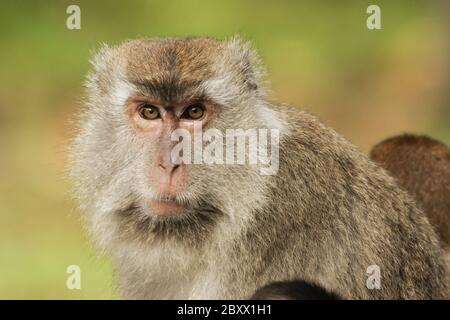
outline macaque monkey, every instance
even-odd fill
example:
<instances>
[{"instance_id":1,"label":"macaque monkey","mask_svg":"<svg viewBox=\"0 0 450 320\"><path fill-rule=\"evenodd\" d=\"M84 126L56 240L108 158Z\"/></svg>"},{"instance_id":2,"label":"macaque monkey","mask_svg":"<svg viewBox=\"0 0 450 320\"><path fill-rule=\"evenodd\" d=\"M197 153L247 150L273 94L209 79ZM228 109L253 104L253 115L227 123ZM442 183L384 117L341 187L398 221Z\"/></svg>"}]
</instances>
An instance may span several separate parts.
<instances>
[{"instance_id":1,"label":"macaque monkey","mask_svg":"<svg viewBox=\"0 0 450 320\"><path fill-rule=\"evenodd\" d=\"M237 38L225 41L202 37L130 40L114 47L103 46L93 59L93 71L88 75L86 107L79 118L79 130L71 151L76 194L89 230L99 247L111 255L121 296L134 299L248 299L258 289L269 283L299 279L316 285L344 299L447 299L448 291L445 282L446 270L436 234L425 216L412 199L394 180L350 143L311 115L298 109L272 103L267 100L259 58L249 45ZM251 136L244 141L245 163L232 162L243 152L228 153L237 143L240 134L210 154L217 160L223 155L229 162L189 161L189 146L193 149L220 145L220 133L227 137L230 129L271 133L267 148L274 170L267 172L267 161L250 162ZM381 287L370 287L368 267L379 266ZM177 140L173 135L181 131L187 135ZM196 141L195 136L202 133L208 137ZM181 143L185 146L180 152L174 152ZM190 133L195 139L184 139Z\"/></svg>"},{"instance_id":2,"label":"macaque monkey","mask_svg":"<svg viewBox=\"0 0 450 320\"><path fill-rule=\"evenodd\" d=\"M381 142L374 147L371 152L370 157L381 166L387 170L396 180L400 186L410 193L428 217L432 225L436 230L443 246L450 246L450 149L442 143L426 136L421 136L406 134L387 139Z\"/></svg>"},{"instance_id":3,"label":"macaque monkey","mask_svg":"<svg viewBox=\"0 0 450 320\"><path fill-rule=\"evenodd\" d=\"M333 294L326 291L322 288L318 286L301 281L286 281L282 282L275 282L267 285L257 290L250 300L339 300L339 297Z\"/></svg>"}]
</instances>

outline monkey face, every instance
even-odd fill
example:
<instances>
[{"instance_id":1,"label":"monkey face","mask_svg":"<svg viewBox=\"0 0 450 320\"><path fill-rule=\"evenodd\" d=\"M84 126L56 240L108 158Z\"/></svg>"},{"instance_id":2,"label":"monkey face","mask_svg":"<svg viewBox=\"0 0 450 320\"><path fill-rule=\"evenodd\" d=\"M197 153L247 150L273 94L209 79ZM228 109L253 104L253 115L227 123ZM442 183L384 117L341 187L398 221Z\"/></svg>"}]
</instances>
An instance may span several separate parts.
<instances>
[{"instance_id":1,"label":"monkey face","mask_svg":"<svg viewBox=\"0 0 450 320\"><path fill-rule=\"evenodd\" d=\"M225 42L204 38L188 38L184 39L154 39L130 41L114 48L103 47L94 60L94 71L87 77L88 101L86 110L80 119L80 131L73 148L73 174L77 183L77 196L90 214L89 219L94 228L108 228L109 232L97 232L107 234L122 230L122 234L131 235L146 241L156 235L183 238L204 238L212 228L205 228L221 220L237 217L224 217L222 212L235 212L243 220L246 207L252 208L264 198L265 183L256 166L228 164L214 164L192 161L188 163L173 152L179 141L173 140L173 133L180 130L191 135L191 149L195 155L196 147L206 148L209 141L195 141L195 133L203 134L209 128L225 135L226 129L268 128L267 121L274 122L274 117L264 106L264 93L259 82L260 73L251 50L238 41ZM231 209L238 204L240 209Z\"/></svg>"},{"instance_id":2,"label":"monkey face","mask_svg":"<svg viewBox=\"0 0 450 320\"><path fill-rule=\"evenodd\" d=\"M143 203L144 210L150 215L169 216L183 214L189 205L189 198L186 194L189 170L188 164L179 159L173 159L173 150L176 143L172 138L174 130L185 130L190 136L194 134L194 127L204 128L214 119L218 111L216 105L199 101L195 101L176 103L167 103L163 101L159 101L152 97L141 96L128 98L125 104L130 125L134 130L133 134L139 139L143 140L143 144L148 144L150 148L148 165L142 174L143 178L147 180L149 192L145 192Z\"/></svg>"}]
</instances>

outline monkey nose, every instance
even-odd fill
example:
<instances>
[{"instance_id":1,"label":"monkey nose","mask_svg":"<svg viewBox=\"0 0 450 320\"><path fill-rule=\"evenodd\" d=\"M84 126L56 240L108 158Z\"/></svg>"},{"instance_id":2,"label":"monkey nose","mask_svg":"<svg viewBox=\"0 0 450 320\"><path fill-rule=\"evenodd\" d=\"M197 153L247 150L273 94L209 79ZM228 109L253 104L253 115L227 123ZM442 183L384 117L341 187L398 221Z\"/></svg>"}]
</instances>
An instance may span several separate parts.
<instances>
[{"instance_id":1,"label":"monkey nose","mask_svg":"<svg viewBox=\"0 0 450 320\"><path fill-rule=\"evenodd\" d=\"M149 180L150 184L154 189L157 193L175 195L182 192L185 187L187 179L187 173L184 166L181 164L175 164L164 162L160 162L150 170L149 175Z\"/></svg>"},{"instance_id":2,"label":"monkey nose","mask_svg":"<svg viewBox=\"0 0 450 320\"><path fill-rule=\"evenodd\" d=\"M176 164L164 162L161 162L158 166L168 174L170 174L176 170L176 169L180 167L180 164Z\"/></svg>"}]
</instances>

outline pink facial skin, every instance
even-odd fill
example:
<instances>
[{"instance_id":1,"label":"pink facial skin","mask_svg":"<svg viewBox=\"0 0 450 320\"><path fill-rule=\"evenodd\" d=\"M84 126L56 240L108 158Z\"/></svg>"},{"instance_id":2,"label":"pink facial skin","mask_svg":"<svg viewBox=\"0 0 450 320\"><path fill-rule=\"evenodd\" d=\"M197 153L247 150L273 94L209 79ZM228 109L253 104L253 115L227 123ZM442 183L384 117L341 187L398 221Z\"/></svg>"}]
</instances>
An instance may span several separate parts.
<instances>
[{"instance_id":1,"label":"pink facial skin","mask_svg":"<svg viewBox=\"0 0 450 320\"><path fill-rule=\"evenodd\" d=\"M166 196L172 197L183 192L187 184L188 172L188 168L186 164L173 164L171 158L171 151L176 142L171 141L171 134L174 129L187 129L192 135L194 130L194 124L200 121L203 128L214 119L217 112L217 107L210 103L202 101L190 101L166 105L160 101L148 97L140 96L135 96L127 99L126 104L127 113L130 123L136 134L154 144L156 152L152 154L151 165L146 173L149 183L156 194ZM150 214L154 214L160 216L172 216L180 214L185 210L185 205L174 200L149 199L145 202ZM194 105L203 107L203 114L201 118L197 119L188 118L188 108ZM147 106L158 111L158 117L155 119L146 119L142 112Z\"/></svg>"}]
</instances>

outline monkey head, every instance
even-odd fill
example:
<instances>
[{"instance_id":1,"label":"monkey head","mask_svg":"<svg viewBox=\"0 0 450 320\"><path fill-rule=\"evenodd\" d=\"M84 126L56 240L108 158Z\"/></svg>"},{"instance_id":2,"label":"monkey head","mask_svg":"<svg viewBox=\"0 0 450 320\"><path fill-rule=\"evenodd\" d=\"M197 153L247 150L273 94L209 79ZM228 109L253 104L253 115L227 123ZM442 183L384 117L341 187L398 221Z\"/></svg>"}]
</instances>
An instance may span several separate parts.
<instances>
[{"instance_id":1,"label":"monkey head","mask_svg":"<svg viewBox=\"0 0 450 320\"><path fill-rule=\"evenodd\" d=\"M209 38L133 39L115 47L103 46L92 60L93 70L88 76L86 107L79 119L79 131L72 148L72 174L76 182L76 195L87 215L91 231L103 246L124 238L142 243L164 238L195 245L213 230L210 226L220 224L221 219L235 219L237 228L246 217L245 212L263 202L267 184L255 165L209 165L202 163L188 164L174 160L173 149L177 143L171 136L178 129L192 134L210 129L223 133L230 128L248 129L253 128L281 128L281 116L270 108L265 99L265 91L262 84L263 71L259 65L259 59L247 44L236 38L229 41L220 41ZM238 212L235 216L224 216L223 212Z\"/></svg>"}]
</instances>

